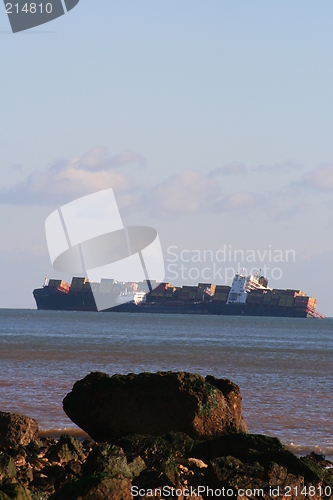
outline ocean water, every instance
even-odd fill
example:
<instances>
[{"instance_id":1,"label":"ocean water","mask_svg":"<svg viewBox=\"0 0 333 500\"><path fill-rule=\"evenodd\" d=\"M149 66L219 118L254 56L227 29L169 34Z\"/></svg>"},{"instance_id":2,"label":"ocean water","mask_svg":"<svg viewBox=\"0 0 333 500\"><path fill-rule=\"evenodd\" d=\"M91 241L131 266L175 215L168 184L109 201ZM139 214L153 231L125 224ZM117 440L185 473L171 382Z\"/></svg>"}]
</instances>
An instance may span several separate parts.
<instances>
[{"instance_id":1,"label":"ocean water","mask_svg":"<svg viewBox=\"0 0 333 500\"><path fill-rule=\"evenodd\" d=\"M62 410L62 400L76 381L92 371L103 371L110 374L149 371L181 370L230 379L240 385L243 401L243 413L250 432L261 433L279 437L283 443L298 454L305 454L312 450L323 453L329 458L333 459L333 319L321 320L278 318L259 318L111 313L56 312L30 310L0 310L0 410L13 411L34 417L45 432L59 434L65 429L81 434Z\"/></svg>"}]
</instances>

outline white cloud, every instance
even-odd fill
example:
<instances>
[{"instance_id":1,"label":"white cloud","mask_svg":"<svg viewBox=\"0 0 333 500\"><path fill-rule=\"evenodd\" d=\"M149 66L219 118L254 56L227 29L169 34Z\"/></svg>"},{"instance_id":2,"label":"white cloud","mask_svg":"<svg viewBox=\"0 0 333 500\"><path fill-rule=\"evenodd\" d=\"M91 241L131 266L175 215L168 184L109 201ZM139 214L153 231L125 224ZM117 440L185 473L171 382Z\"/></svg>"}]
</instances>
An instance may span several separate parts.
<instances>
[{"instance_id":1,"label":"white cloud","mask_svg":"<svg viewBox=\"0 0 333 500\"><path fill-rule=\"evenodd\" d=\"M17 163L18 164L12 164L11 166L11 170L15 172L21 173L23 170L22 165Z\"/></svg>"},{"instance_id":2,"label":"white cloud","mask_svg":"<svg viewBox=\"0 0 333 500\"><path fill-rule=\"evenodd\" d=\"M228 176L233 175L246 175L247 171L247 167L243 164L235 161L220 167L219 167L213 170L208 174L212 177L222 175Z\"/></svg>"},{"instance_id":3,"label":"white cloud","mask_svg":"<svg viewBox=\"0 0 333 500\"><path fill-rule=\"evenodd\" d=\"M101 147L96 147L92 150L84 154L78 161L78 165L80 169L95 171L101 170L105 170L134 163L142 167L146 165L146 160L141 154L136 152L126 151L112 157L111 158L106 147L100 146Z\"/></svg>"},{"instance_id":4,"label":"white cloud","mask_svg":"<svg viewBox=\"0 0 333 500\"><path fill-rule=\"evenodd\" d=\"M17 183L10 188L0 190L0 203L5 204L50 206L59 206L76 198L101 190L113 187L120 210L128 212L144 212L158 218L173 218L192 215L204 211L219 213L227 211L244 211L254 210L263 204L270 209L269 216L277 220L287 219L303 210L299 207L287 209L281 199L281 193L271 192L269 198L246 190L229 194L225 192L223 198L218 176L245 175L248 171L243 163L233 162L211 171L206 174L189 169L169 177L154 187L148 188L140 185L123 167L129 165L145 166L146 161L140 153L125 151L111 158L106 147L98 146L87 152L83 156L69 160L59 159L54 162L44 171L36 170L23 181ZM325 166L303 176L303 184L312 182L315 186L327 189L333 186L333 166ZM276 167L279 170L286 167L287 163ZM272 203L274 198L276 202L274 207Z\"/></svg>"},{"instance_id":5,"label":"white cloud","mask_svg":"<svg viewBox=\"0 0 333 500\"><path fill-rule=\"evenodd\" d=\"M147 163L147 161L140 153L128 151L125 151L115 156L110 159L110 166L112 167L123 166L129 164L135 163L139 166L141 167L145 167Z\"/></svg>"},{"instance_id":6,"label":"white cloud","mask_svg":"<svg viewBox=\"0 0 333 500\"><path fill-rule=\"evenodd\" d=\"M223 211L246 210L255 208L261 204L262 204L263 200L261 196L254 193L246 192L238 192L225 197L218 201L215 205L215 211L219 212Z\"/></svg>"},{"instance_id":7,"label":"white cloud","mask_svg":"<svg viewBox=\"0 0 333 500\"><path fill-rule=\"evenodd\" d=\"M199 172L188 170L183 171L185 172L171 176L151 190L145 198L151 207L151 212L158 217L163 217L187 215L206 209L210 208L212 200L216 199L220 193L220 189L216 182L210 177Z\"/></svg>"},{"instance_id":8,"label":"white cloud","mask_svg":"<svg viewBox=\"0 0 333 500\"><path fill-rule=\"evenodd\" d=\"M316 168L311 171L304 174L301 180L301 184L317 189L325 191L333 190L333 164L327 164Z\"/></svg>"},{"instance_id":9,"label":"white cloud","mask_svg":"<svg viewBox=\"0 0 333 500\"><path fill-rule=\"evenodd\" d=\"M273 174L280 175L282 171L283 173L288 172L296 170L301 170L305 167L304 166L298 162L289 160L281 163L277 163L273 165L270 166L261 164L250 168L251 171L255 172Z\"/></svg>"},{"instance_id":10,"label":"white cloud","mask_svg":"<svg viewBox=\"0 0 333 500\"><path fill-rule=\"evenodd\" d=\"M79 168L85 170L89 170L93 171L100 170L104 170L105 168L108 157L108 152L107 148L103 146L99 146L94 148L83 155L80 159L76 160L72 160L73 164L77 163Z\"/></svg>"},{"instance_id":11,"label":"white cloud","mask_svg":"<svg viewBox=\"0 0 333 500\"><path fill-rule=\"evenodd\" d=\"M302 201L290 207L281 209L280 207L276 206L272 206L269 210L268 215L269 213L269 219L279 222L280 221L285 221L290 220L296 216L304 213L309 210L309 205L305 202Z\"/></svg>"},{"instance_id":12,"label":"white cloud","mask_svg":"<svg viewBox=\"0 0 333 500\"><path fill-rule=\"evenodd\" d=\"M9 188L0 190L0 203L23 205L59 205L78 197L100 190L112 187L115 191L119 205L134 203L138 198L137 190L131 177L114 168L135 162L142 165L145 159L139 154L126 151L114 157L109 157L106 147L97 147L86 153L80 158L72 159L68 161L61 159L56 161L44 172L37 170L28 176L24 181L20 182Z\"/></svg>"}]
</instances>

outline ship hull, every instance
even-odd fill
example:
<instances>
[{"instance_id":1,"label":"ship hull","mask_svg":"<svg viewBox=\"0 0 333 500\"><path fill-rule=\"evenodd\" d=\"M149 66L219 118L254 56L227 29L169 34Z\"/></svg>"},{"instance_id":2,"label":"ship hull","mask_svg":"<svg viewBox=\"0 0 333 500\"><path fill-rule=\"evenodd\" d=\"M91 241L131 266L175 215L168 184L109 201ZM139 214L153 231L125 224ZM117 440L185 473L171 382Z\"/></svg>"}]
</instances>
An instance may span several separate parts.
<instances>
[{"instance_id":1,"label":"ship hull","mask_svg":"<svg viewBox=\"0 0 333 500\"><path fill-rule=\"evenodd\" d=\"M182 314L219 315L244 316L288 317L301 318L307 318L309 313L305 310L297 310L291 307L271 306L252 304L236 304L216 303L212 302L189 302L168 304L168 302L160 303L148 302L144 302L137 304L133 302L125 303L102 312L124 312L133 313ZM38 310L79 311L93 311L97 312L94 296L91 292L74 292L64 293L57 290L44 287L33 291Z\"/></svg>"}]
</instances>

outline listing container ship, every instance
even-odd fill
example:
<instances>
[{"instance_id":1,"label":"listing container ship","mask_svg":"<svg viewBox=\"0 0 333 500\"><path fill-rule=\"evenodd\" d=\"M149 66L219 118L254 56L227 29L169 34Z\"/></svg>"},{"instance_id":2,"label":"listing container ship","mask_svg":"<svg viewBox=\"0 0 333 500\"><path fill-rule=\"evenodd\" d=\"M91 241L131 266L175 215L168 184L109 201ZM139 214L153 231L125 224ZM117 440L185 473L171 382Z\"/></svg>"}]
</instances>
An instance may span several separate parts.
<instances>
[{"instance_id":1,"label":"listing container ship","mask_svg":"<svg viewBox=\"0 0 333 500\"><path fill-rule=\"evenodd\" d=\"M300 290L288 289L275 289L269 288L267 279L259 274L246 276L241 273L236 273L231 286L206 283L200 283L196 286L190 286L176 287L169 283L154 283L152 288L151 282L131 283L124 283L108 279L102 279L100 283L93 283L82 277L74 277L70 285L64 281L55 279L45 280L44 286L33 291L38 310L97 311L96 303L112 304L112 307L103 307L103 312L163 313L253 316L289 317L300 318L325 318L316 311L317 301Z\"/></svg>"}]
</instances>

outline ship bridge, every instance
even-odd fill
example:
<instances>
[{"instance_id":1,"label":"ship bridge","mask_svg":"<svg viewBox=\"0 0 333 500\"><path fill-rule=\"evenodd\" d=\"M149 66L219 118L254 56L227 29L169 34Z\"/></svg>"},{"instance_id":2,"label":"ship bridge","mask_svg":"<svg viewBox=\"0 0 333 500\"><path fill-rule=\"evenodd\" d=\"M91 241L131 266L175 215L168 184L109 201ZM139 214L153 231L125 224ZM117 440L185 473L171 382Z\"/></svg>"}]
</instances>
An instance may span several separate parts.
<instances>
[{"instance_id":1,"label":"ship bridge","mask_svg":"<svg viewBox=\"0 0 333 500\"><path fill-rule=\"evenodd\" d=\"M254 275L245 276L240 273L236 273L232 284L228 298L227 304L234 303L246 304L247 294L252 291L260 289L265 290L272 290L267 287L268 282L267 279L262 276L258 273Z\"/></svg>"}]
</instances>

